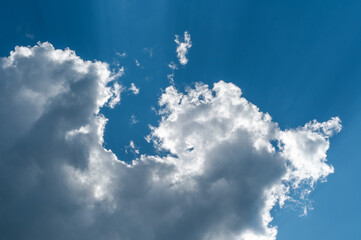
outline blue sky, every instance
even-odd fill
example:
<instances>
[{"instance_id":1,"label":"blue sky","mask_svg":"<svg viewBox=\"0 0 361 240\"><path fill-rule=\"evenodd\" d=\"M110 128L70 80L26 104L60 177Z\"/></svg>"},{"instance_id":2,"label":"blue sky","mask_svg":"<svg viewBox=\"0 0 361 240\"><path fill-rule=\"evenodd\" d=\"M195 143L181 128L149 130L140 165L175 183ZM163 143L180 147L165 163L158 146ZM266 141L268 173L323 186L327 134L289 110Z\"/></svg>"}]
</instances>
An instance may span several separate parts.
<instances>
[{"instance_id":1,"label":"blue sky","mask_svg":"<svg viewBox=\"0 0 361 240\"><path fill-rule=\"evenodd\" d=\"M130 162L135 156L125 150L131 139L143 154L154 154L158 151L143 138L150 133L149 125L156 126L160 119L153 109L158 109L158 101L164 89L170 85L167 75L172 72L168 65L171 61L178 64L174 79L175 87L181 91L200 82L212 85L220 80L233 83L242 89L243 95L246 99L259 107L261 111L269 113L282 129L296 128L313 119L323 122L335 116L341 117L343 129L339 134L331 138L327 160L335 167L335 173L328 176L327 183L319 184L309 197L314 209L309 211L307 216L299 217L301 210L290 207L272 209L273 224L278 226L277 240L295 239L361 239L359 224L361 193L359 189L361 165L360 151L361 91L361 2L355 1L196 1L181 0L169 1L164 0L144 1L118 0L64 1L15 1L0 2L0 55L6 57L15 46L32 46L39 42L49 42L59 49L70 48L83 59L107 62L114 69L124 65L125 73L118 81L128 89L133 82L141 91L137 96L128 91L121 93L121 103L113 109L103 107L101 111L109 120L104 134L105 147L111 149L120 159ZM187 56L189 63L184 66L179 65L175 51L177 46L174 41L175 35L183 36L185 30L191 34L192 45ZM131 125L132 114L139 121ZM125 51L126 57L118 56ZM136 59L141 65L136 66Z\"/></svg>"}]
</instances>

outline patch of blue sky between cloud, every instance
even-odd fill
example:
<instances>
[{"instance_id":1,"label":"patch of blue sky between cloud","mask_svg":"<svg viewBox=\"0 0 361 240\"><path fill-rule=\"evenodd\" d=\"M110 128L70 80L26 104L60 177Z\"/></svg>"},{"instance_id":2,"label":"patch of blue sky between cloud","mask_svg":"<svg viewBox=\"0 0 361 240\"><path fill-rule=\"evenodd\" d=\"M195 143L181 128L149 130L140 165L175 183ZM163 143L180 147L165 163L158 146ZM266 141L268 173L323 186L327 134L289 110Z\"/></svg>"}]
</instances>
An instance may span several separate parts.
<instances>
[{"instance_id":1,"label":"patch of blue sky between cloud","mask_svg":"<svg viewBox=\"0 0 361 240\"><path fill-rule=\"evenodd\" d=\"M120 103L122 85L116 81L118 71L110 71L108 63L84 61L71 50L58 50L48 43L40 43L33 47L18 47L7 57L1 59L0 77L0 113L2 120L0 135L1 173L1 202L3 209L0 221L2 235L8 238L67 239L208 239L275 240L277 235L277 227L272 225L271 208L297 198L290 193L298 190L303 199L335 169L327 162L327 151L330 145L330 137L341 130L340 118L336 117L321 123L314 120L295 129L281 130L268 113L264 113L243 97L241 89L234 84L220 81L211 86L200 83L182 93L173 86L168 86L160 96L158 113L161 118L159 124L151 127L147 139L157 150L171 153L164 156L142 154L141 149L131 140L127 149L136 156L131 163L122 162L110 149L105 149L103 137L107 120L100 112L100 108L111 107ZM22 209L35 209L30 219ZM185 44L191 41L185 34ZM21 226L22 231L10 231Z\"/></svg>"}]
</instances>

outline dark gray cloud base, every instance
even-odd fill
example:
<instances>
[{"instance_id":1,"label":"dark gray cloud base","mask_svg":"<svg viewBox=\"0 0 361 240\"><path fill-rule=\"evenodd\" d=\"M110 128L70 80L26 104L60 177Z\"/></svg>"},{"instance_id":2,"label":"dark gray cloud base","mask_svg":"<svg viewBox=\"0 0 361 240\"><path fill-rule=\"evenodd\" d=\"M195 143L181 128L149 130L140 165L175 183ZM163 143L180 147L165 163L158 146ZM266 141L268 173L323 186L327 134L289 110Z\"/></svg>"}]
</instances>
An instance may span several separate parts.
<instances>
[{"instance_id":1,"label":"dark gray cloud base","mask_svg":"<svg viewBox=\"0 0 361 240\"><path fill-rule=\"evenodd\" d=\"M159 100L161 119L158 126L152 127L147 140L153 142L156 148L168 150L171 154L165 157L143 155L129 164L120 161L111 151L103 148L103 133L107 119L98 112L101 107L112 107L119 103L122 87L115 80L121 74L111 72L106 63L85 61L70 50L55 50L50 43L40 43L33 47L18 47L0 62L0 237L6 239L205 239L224 239L265 240L276 239L277 229L270 225L272 218L269 211L277 204L283 205L290 197L290 191L295 188L305 197L319 180L323 180L334 170L326 161L326 153L329 147L329 137L341 130L340 121L337 117L323 123L312 121L297 129L281 130L268 114L263 113L254 105L243 98L241 90L235 85L221 81L214 84L213 89L202 83L182 94L172 86L166 89Z\"/></svg>"}]
</instances>

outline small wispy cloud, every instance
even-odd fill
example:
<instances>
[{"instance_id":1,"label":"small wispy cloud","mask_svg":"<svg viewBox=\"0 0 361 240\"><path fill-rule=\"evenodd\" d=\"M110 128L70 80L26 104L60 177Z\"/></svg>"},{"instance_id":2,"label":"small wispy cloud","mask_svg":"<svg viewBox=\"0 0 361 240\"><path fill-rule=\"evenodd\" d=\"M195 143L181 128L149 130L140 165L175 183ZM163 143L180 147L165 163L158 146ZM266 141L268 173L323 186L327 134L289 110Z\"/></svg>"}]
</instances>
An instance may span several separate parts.
<instances>
[{"instance_id":1,"label":"small wispy cloud","mask_svg":"<svg viewBox=\"0 0 361 240\"><path fill-rule=\"evenodd\" d=\"M175 35L175 41L177 44L177 48L176 50L178 59L181 65L186 65L188 62L188 60L186 56L188 52L189 48L193 47L192 46L191 38L190 34L186 31L185 33L184 31L184 36L183 40L185 41L181 41L179 36L177 35Z\"/></svg>"},{"instance_id":2,"label":"small wispy cloud","mask_svg":"<svg viewBox=\"0 0 361 240\"><path fill-rule=\"evenodd\" d=\"M119 57L123 58L127 57L127 54L125 50L124 52L120 53L122 52L116 52L116 55Z\"/></svg>"},{"instance_id":3,"label":"small wispy cloud","mask_svg":"<svg viewBox=\"0 0 361 240\"><path fill-rule=\"evenodd\" d=\"M139 121L134 114L132 114L130 120L130 124L133 125L139 122Z\"/></svg>"},{"instance_id":4,"label":"small wispy cloud","mask_svg":"<svg viewBox=\"0 0 361 240\"><path fill-rule=\"evenodd\" d=\"M116 105L120 103L121 97L121 93L122 93L124 89L119 83L115 82L112 88L111 89L112 96L109 101L109 106L110 108L114 108Z\"/></svg>"},{"instance_id":5,"label":"small wispy cloud","mask_svg":"<svg viewBox=\"0 0 361 240\"><path fill-rule=\"evenodd\" d=\"M167 73L167 77L170 82L170 84L172 84L173 86L174 82L174 75L175 77L174 70L172 73L168 74Z\"/></svg>"},{"instance_id":6,"label":"small wispy cloud","mask_svg":"<svg viewBox=\"0 0 361 240\"><path fill-rule=\"evenodd\" d=\"M178 67L172 60L168 65L168 67L173 71L169 74L167 74L167 77L171 84L175 84L174 83L175 70L179 69L178 68Z\"/></svg>"},{"instance_id":7,"label":"small wispy cloud","mask_svg":"<svg viewBox=\"0 0 361 240\"><path fill-rule=\"evenodd\" d=\"M173 70L174 70L178 69L177 65L172 61L168 64L168 66L169 68Z\"/></svg>"},{"instance_id":8,"label":"small wispy cloud","mask_svg":"<svg viewBox=\"0 0 361 240\"><path fill-rule=\"evenodd\" d=\"M137 67L141 67L141 65L138 59L135 59L135 63Z\"/></svg>"},{"instance_id":9,"label":"small wispy cloud","mask_svg":"<svg viewBox=\"0 0 361 240\"><path fill-rule=\"evenodd\" d=\"M122 76L123 76L125 71L123 65L122 67L117 70L118 71L113 70L113 74L112 72L114 78L118 78Z\"/></svg>"},{"instance_id":10,"label":"small wispy cloud","mask_svg":"<svg viewBox=\"0 0 361 240\"><path fill-rule=\"evenodd\" d=\"M139 148L135 146L134 141L132 140L130 140L129 146L128 144L125 148L125 151L128 155L128 153L139 154Z\"/></svg>"},{"instance_id":11,"label":"small wispy cloud","mask_svg":"<svg viewBox=\"0 0 361 240\"><path fill-rule=\"evenodd\" d=\"M134 83L131 83L131 87L128 89L133 92L134 96L135 95L139 94L140 90L140 89L136 87Z\"/></svg>"}]
</instances>

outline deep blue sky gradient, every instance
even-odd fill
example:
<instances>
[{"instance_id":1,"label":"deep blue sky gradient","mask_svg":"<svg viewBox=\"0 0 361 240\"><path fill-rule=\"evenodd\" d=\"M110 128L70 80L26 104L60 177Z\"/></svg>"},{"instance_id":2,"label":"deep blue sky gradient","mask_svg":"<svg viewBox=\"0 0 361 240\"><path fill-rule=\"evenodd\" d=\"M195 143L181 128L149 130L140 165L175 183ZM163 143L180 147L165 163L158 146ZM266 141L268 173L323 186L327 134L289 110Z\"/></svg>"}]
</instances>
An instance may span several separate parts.
<instances>
[{"instance_id":1,"label":"deep blue sky gradient","mask_svg":"<svg viewBox=\"0 0 361 240\"><path fill-rule=\"evenodd\" d=\"M306 217L299 217L300 212L287 208L274 210L274 224L279 226L278 240L331 239L361 239L360 217L361 149L361 5L360 1L236 1L142 0L93 0L89 1L69 0L57 1L46 0L24 1L0 1L0 56L7 56L15 45L34 45L38 41L48 41L58 48L70 47L83 59L105 61L115 68L117 63L125 67L125 76L118 80L128 88L133 81L140 89L140 94L135 96L128 92L123 93L121 105L112 110L103 108L103 112L109 119L105 135L106 146L111 149L122 159L128 161L133 158L132 154L126 154L124 146L132 139L143 153L153 153L153 147L143 139L149 132L148 124L156 125L159 118L150 107L157 107L157 101L163 89L170 84L166 76L172 71L167 66L170 61L176 61L174 34L182 35L186 29L191 35L193 45L189 53L189 63L175 72L175 84L181 90L199 81L209 84L222 80L232 82L241 87L245 97L265 112L269 113L282 129L300 126L313 118L323 122L334 116L340 116L344 130L332 139L328 158L335 168L335 173L328 178L328 183L318 185L311 197L314 208ZM129 124L132 113L140 121L134 125ZM127 58L119 58L115 52L127 52ZM154 49L152 58L143 48ZM143 68L136 67L135 58L139 60Z\"/></svg>"}]
</instances>

